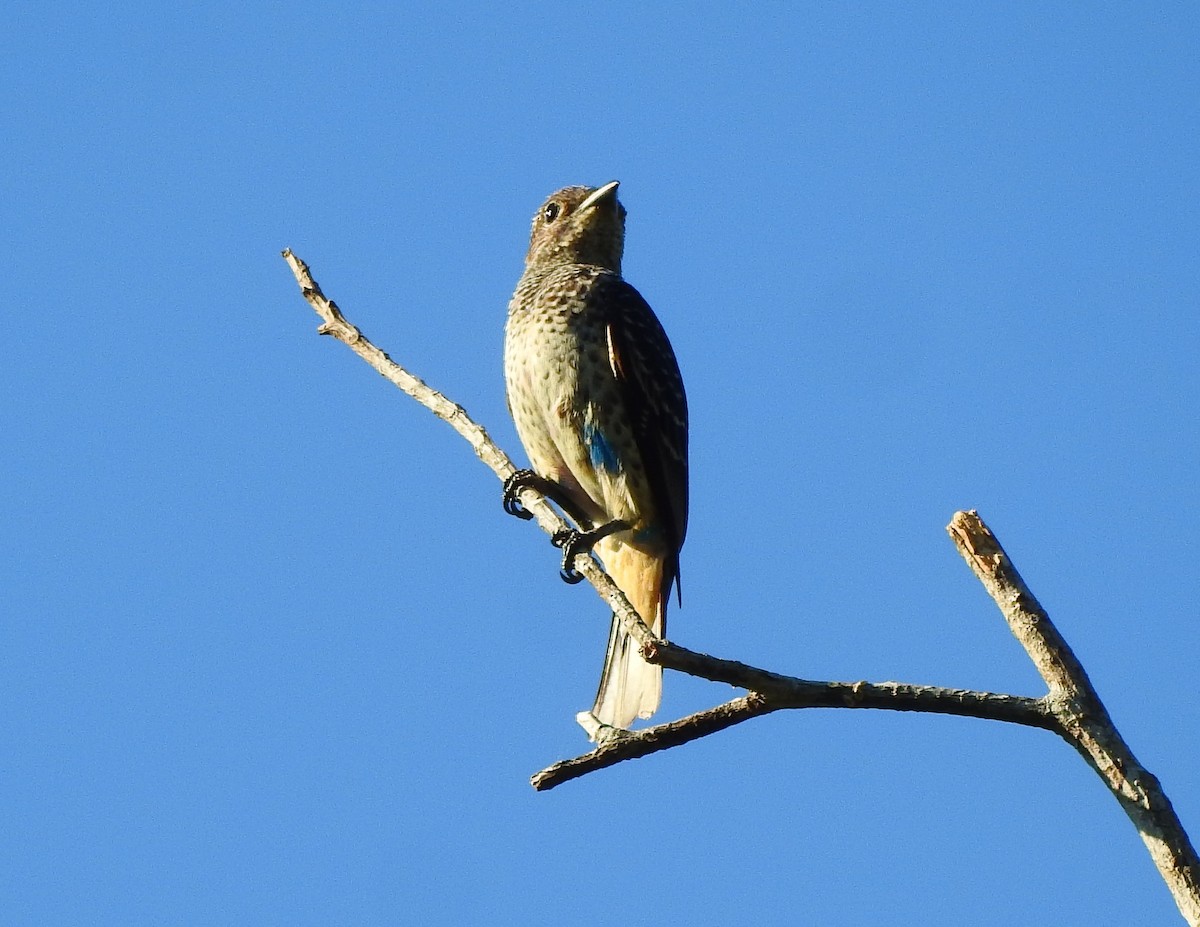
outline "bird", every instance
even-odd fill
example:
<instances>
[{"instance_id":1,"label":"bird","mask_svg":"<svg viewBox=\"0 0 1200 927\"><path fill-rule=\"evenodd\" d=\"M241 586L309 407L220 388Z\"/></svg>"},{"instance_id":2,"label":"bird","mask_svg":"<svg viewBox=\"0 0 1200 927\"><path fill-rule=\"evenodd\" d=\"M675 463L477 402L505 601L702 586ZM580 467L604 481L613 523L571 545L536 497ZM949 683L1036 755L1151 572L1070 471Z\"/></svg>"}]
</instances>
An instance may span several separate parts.
<instances>
[{"instance_id":1,"label":"bird","mask_svg":"<svg viewBox=\"0 0 1200 927\"><path fill-rule=\"evenodd\" d=\"M618 180L597 187L568 186L550 195L535 212L522 276L509 303L505 332L504 365L508 408L533 469L517 472L506 485L505 509L527 518L515 497L522 485L536 485L568 513L581 530L554 541L564 549L562 578L570 582L580 579L571 566L577 553L590 549L648 626L662 638L672 585L681 604L680 557L688 519L688 408L678 362L663 327L643 296L621 276L626 210L617 197ZM603 732L627 730L636 718L649 718L661 705L662 669L643 660L638 646L614 614L599 687L591 713Z\"/></svg>"}]
</instances>

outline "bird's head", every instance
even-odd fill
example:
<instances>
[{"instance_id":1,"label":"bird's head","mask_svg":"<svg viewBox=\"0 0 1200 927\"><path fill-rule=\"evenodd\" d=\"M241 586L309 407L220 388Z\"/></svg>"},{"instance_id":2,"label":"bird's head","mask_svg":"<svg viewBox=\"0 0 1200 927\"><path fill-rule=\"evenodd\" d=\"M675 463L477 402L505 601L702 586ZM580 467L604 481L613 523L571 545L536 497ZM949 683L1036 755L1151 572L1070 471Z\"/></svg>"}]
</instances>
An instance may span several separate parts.
<instances>
[{"instance_id":1,"label":"bird's head","mask_svg":"<svg viewBox=\"0 0 1200 927\"><path fill-rule=\"evenodd\" d=\"M620 273L623 249L625 210L617 198L617 180L599 187L572 186L558 190L543 203L534 216L529 250L525 265L574 263L598 265Z\"/></svg>"}]
</instances>

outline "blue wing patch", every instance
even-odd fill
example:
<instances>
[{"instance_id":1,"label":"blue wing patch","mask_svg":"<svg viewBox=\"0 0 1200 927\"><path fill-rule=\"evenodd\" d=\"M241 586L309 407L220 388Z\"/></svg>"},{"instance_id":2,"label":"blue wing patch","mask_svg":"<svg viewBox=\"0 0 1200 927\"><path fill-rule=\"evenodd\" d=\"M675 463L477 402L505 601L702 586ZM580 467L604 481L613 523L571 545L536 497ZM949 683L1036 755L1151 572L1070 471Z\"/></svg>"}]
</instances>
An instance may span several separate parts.
<instances>
[{"instance_id":1,"label":"blue wing patch","mask_svg":"<svg viewBox=\"0 0 1200 927\"><path fill-rule=\"evenodd\" d=\"M589 455L590 460L594 468L611 473L617 473L620 469L620 461L612 446L597 426L592 423L585 423L583 429L583 439Z\"/></svg>"}]
</instances>

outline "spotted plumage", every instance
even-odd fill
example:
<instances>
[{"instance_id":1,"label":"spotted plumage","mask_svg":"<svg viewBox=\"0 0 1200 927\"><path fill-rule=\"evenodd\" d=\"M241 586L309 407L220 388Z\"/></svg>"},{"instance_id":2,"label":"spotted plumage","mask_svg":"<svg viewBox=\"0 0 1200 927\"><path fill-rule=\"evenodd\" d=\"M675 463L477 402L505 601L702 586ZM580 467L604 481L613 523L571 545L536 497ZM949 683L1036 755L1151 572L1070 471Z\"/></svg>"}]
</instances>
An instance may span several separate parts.
<instances>
[{"instance_id":1,"label":"spotted plumage","mask_svg":"<svg viewBox=\"0 0 1200 927\"><path fill-rule=\"evenodd\" d=\"M679 556L687 524L687 407L682 381L672 348L657 318L641 295L621 277L625 211L612 183L599 188L569 187L552 194L536 213L524 272L509 305L505 346L505 372L509 407L535 473L553 483L576 511L595 527L619 520L629 526L598 541L594 551L645 621L660 635L664 632L667 597L679 578ZM643 662L635 644L614 618L603 674L593 713L602 723L621 728L657 709L661 694L661 669Z\"/></svg>"}]
</instances>

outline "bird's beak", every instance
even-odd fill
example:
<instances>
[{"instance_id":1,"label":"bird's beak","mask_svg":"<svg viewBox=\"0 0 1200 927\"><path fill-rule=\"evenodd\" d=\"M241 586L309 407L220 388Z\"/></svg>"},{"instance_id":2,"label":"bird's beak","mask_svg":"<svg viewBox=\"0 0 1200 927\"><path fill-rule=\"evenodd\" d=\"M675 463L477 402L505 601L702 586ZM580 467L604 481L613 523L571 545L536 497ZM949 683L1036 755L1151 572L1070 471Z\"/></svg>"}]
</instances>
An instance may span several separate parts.
<instances>
[{"instance_id":1,"label":"bird's beak","mask_svg":"<svg viewBox=\"0 0 1200 927\"><path fill-rule=\"evenodd\" d=\"M580 205L577 210L577 214L581 214L611 195L615 196L615 192L620 182L615 180L594 190Z\"/></svg>"}]
</instances>

